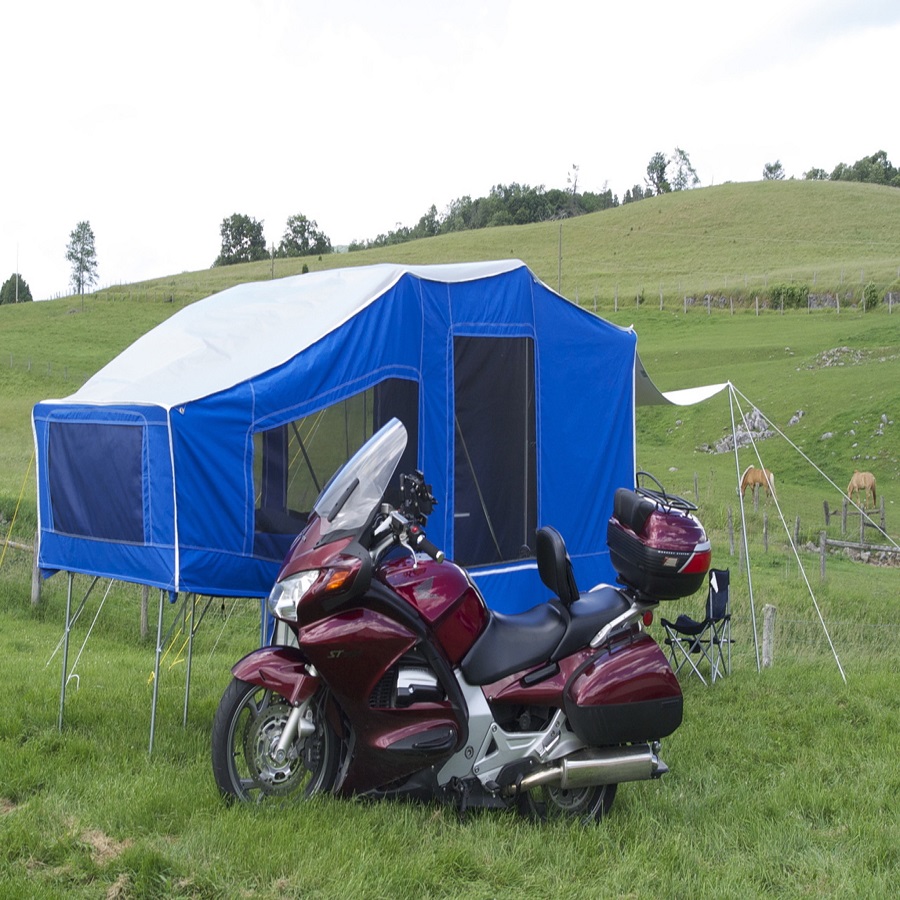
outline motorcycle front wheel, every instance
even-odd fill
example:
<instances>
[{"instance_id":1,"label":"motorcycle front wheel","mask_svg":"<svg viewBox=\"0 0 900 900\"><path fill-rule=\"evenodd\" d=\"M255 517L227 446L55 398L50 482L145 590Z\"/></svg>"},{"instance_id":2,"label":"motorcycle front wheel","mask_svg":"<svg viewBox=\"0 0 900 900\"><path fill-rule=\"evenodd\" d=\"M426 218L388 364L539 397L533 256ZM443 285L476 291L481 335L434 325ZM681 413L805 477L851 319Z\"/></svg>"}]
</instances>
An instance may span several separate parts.
<instances>
[{"instance_id":1,"label":"motorcycle front wheel","mask_svg":"<svg viewBox=\"0 0 900 900\"><path fill-rule=\"evenodd\" d=\"M304 717L314 725L314 732L305 738L297 737L287 749L284 759L278 759L275 752L292 708L283 697L252 683L234 679L224 693L215 714L212 732L212 768L219 791L228 801L259 802L269 799L288 800L301 799L332 789L340 758L340 741L325 716L326 690L320 690L310 701Z\"/></svg>"},{"instance_id":2,"label":"motorcycle front wheel","mask_svg":"<svg viewBox=\"0 0 900 900\"><path fill-rule=\"evenodd\" d=\"M547 785L538 786L522 794L517 798L518 810L521 814L531 819L543 822L563 820L579 820L583 825L600 820L610 811L617 789L616 783L597 786L589 786L576 789L564 789Z\"/></svg>"}]
</instances>

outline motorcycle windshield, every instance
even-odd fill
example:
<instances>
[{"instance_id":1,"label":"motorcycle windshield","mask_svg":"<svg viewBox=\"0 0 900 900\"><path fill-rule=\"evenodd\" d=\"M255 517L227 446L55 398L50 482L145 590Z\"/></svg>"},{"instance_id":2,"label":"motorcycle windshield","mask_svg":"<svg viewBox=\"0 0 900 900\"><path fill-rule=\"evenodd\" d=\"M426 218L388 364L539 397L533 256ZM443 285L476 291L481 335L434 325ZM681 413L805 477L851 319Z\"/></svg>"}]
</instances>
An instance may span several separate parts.
<instances>
[{"instance_id":1,"label":"motorcycle windshield","mask_svg":"<svg viewBox=\"0 0 900 900\"><path fill-rule=\"evenodd\" d=\"M380 503L400 460L407 443L407 433L404 425L397 418L393 418L377 432L339 469L326 486L314 505L314 512L321 518L321 534L324 536L333 531L358 532L365 526L373 512Z\"/></svg>"}]
</instances>

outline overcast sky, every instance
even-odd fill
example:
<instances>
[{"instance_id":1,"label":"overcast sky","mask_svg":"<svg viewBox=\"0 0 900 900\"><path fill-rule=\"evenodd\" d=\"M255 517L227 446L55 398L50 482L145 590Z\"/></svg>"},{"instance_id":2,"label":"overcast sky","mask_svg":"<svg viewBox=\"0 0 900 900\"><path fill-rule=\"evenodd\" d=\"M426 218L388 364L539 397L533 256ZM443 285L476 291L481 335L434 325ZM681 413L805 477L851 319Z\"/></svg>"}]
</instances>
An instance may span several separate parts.
<instances>
[{"instance_id":1,"label":"overcast sky","mask_svg":"<svg viewBox=\"0 0 900 900\"><path fill-rule=\"evenodd\" d=\"M433 203L441 213L456 197L484 195L498 182L564 188L573 163L580 167L579 188L618 194L643 181L653 153L686 150L703 185L760 180L765 163L780 161L789 177L886 150L894 165L900 156L897 55L900 44L900 4L895 0L763 0L741 5L714 0L625 3L577 0L162 0L141 4L110 0L4 2L0 16L0 91L3 119L0 213L0 282L19 270L37 300L69 292L70 268L64 253L75 224L89 220L95 235L100 287L209 267L220 250L220 222L235 211L265 222L266 243L279 242L288 216L299 212L314 220L336 246L416 223Z\"/></svg>"}]
</instances>

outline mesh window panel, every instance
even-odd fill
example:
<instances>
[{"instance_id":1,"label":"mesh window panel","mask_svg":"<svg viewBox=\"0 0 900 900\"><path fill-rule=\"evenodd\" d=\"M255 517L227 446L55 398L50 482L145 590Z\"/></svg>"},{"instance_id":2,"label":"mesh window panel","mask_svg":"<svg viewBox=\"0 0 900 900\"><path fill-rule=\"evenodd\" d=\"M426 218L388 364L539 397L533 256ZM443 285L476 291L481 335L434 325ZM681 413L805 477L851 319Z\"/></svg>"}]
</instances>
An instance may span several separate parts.
<instances>
[{"instance_id":1,"label":"mesh window panel","mask_svg":"<svg viewBox=\"0 0 900 900\"><path fill-rule=\"evenodd\" d=\"M53 530L65 534L137 544L144 543L142 458L143 428L137 425L54 422L49 427L48 474Z\"/></svg>"}]
</instances>

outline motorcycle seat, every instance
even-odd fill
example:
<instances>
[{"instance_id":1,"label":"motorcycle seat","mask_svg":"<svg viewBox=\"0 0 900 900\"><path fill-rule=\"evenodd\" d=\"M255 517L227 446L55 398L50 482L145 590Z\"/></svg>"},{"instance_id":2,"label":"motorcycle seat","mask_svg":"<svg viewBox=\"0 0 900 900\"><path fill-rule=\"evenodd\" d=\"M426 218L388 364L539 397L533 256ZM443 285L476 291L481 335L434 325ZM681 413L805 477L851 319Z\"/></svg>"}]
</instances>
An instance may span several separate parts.
<instances>
[{"instance_id":1,"label":"motorcycle seat","mask_svg":"<svg viewBox=\"0 0 900 900\"><path fill-rule=\"evenodd\" d=\"M544 603L521 613L506 614L490 611L486 627L460 663L460 668L467 681L474 685L485 685L548 660L567 632L568 616L556 603Z\"/></svg>"},{"instance_id":2,"label":"motorcycle seat","mask_svg":"<svg viewBox=\"0 0 900 900\"><path fill-rule=\"evenodd\" d=\"M570 620L564 636L551 657L551 661L556 662L588 645L591 639L607 624L626 611L630 606L630 602L612 585L605 584L581 595L568 609Z\"/></svg>"}]
</instances>

